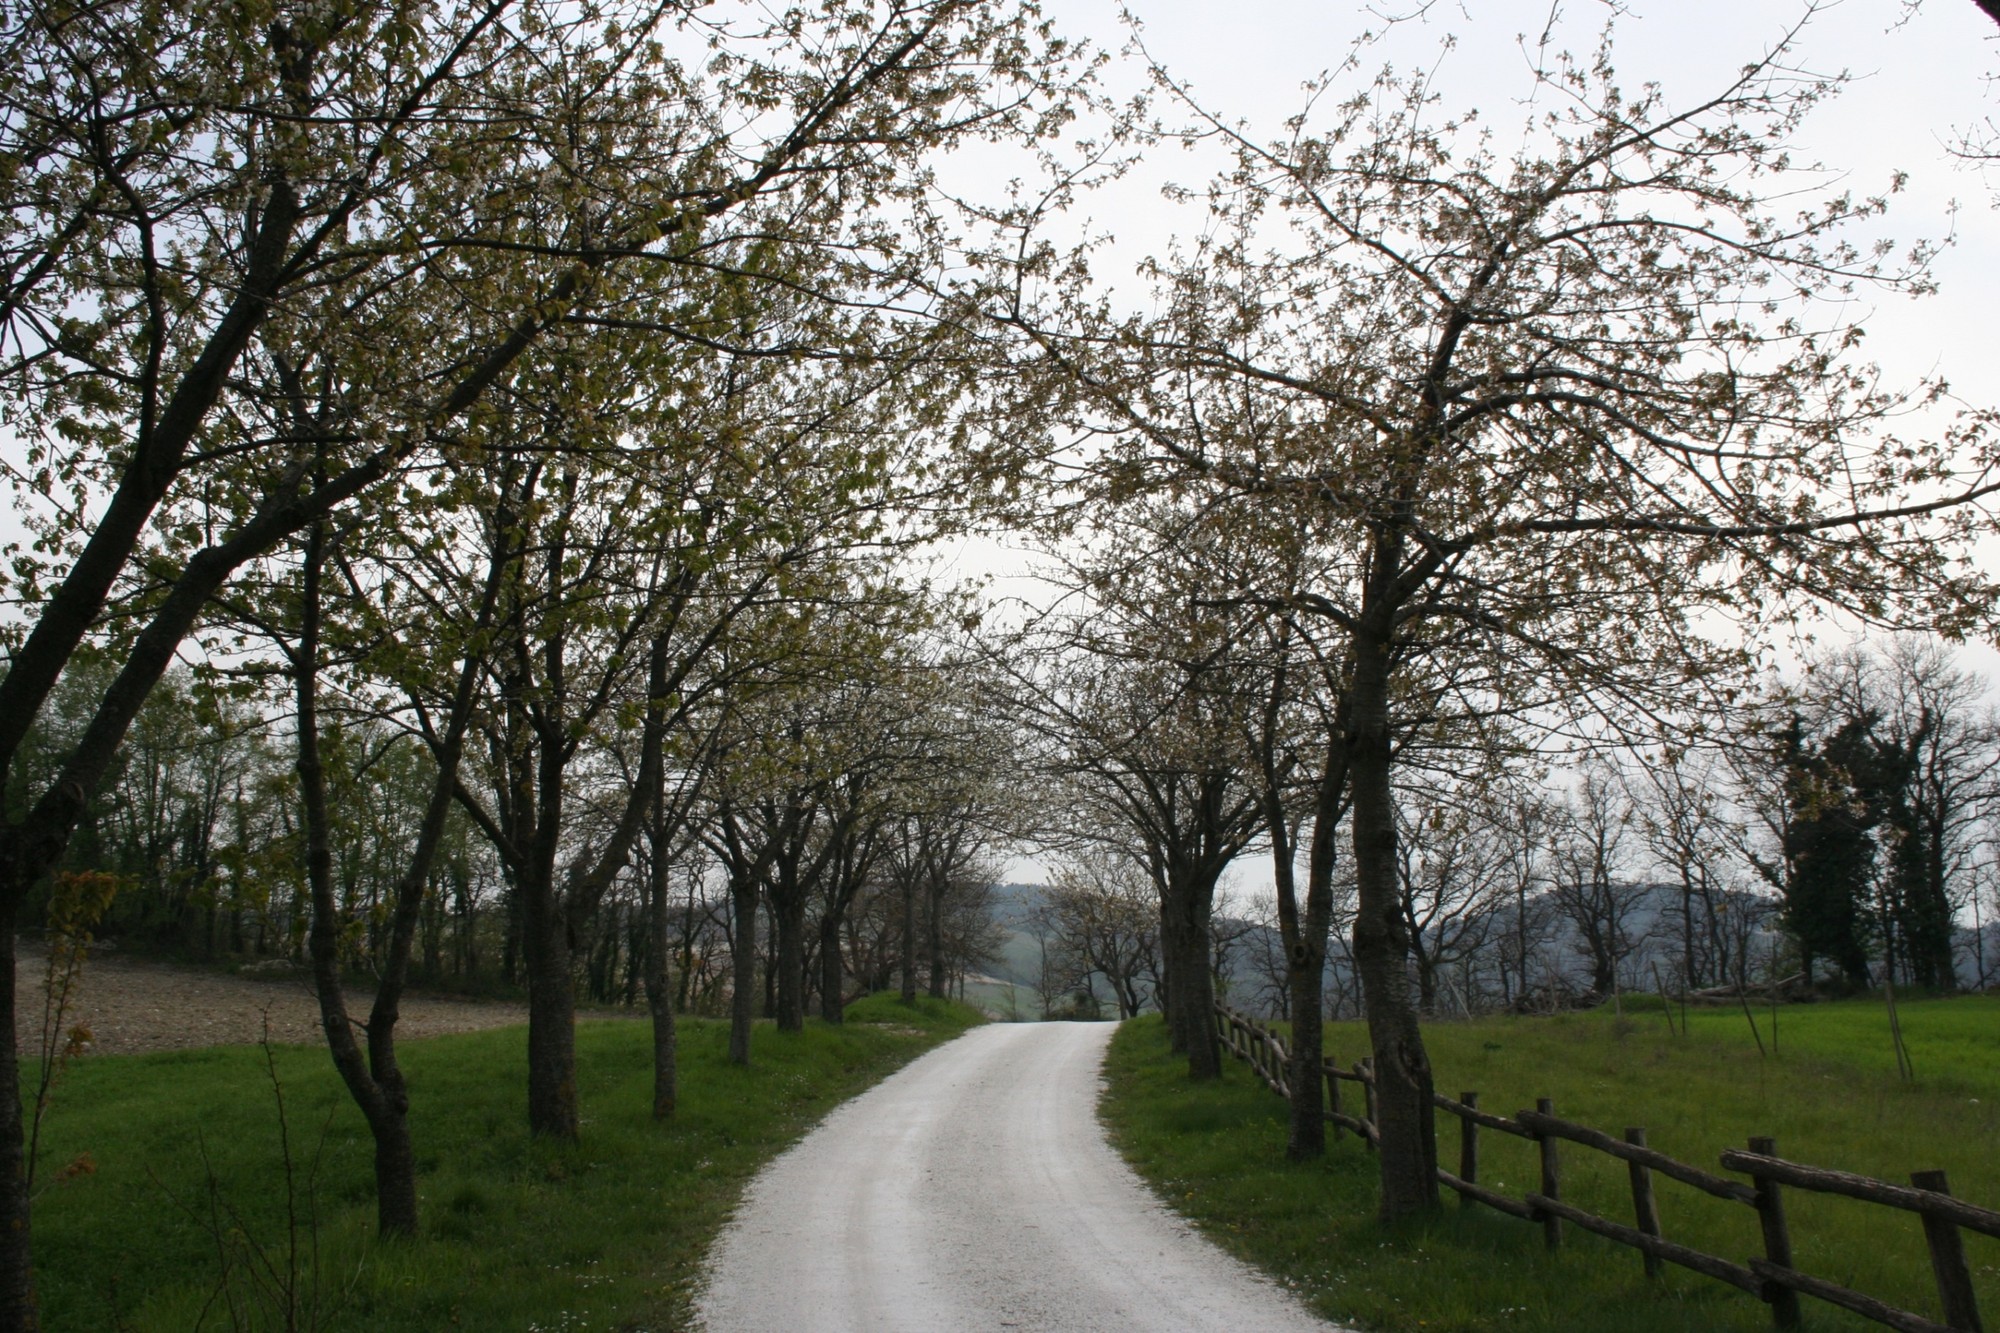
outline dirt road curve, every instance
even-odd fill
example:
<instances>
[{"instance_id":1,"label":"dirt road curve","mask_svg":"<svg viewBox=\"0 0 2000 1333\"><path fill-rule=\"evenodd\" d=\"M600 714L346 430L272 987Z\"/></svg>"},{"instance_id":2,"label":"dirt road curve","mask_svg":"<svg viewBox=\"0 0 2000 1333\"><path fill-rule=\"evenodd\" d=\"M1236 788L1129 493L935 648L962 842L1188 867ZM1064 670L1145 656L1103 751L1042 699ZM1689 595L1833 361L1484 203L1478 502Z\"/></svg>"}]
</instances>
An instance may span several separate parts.
<instances>
[{"instance_id":1,"label":"dirt road curve","mask_svg":"<svg viewBox=\"0 0 2000 1333\"><path fill-rule=\"evenodd\" d=\"M935 1332L942 1330L1153 1330L1282 1333L1330 1330L1279 1290L1191 1231L1153 1198L1107 1144L1094 1110L1109 1024L992 1024L938 1049L845 1106L752 1182L739 1213L712 1250L700 1312L710 1333L764 1333L779 1329Z\"/></svg>"}]
</instances>

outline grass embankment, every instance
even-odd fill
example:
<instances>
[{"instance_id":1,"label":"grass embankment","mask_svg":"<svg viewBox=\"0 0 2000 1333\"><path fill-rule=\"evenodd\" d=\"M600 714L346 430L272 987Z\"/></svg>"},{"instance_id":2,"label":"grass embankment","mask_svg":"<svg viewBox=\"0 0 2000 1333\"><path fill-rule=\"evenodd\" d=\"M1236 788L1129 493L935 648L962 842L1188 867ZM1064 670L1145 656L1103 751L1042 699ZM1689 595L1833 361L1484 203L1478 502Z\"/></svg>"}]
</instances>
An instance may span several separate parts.
<instances>
[{"instance_id":1,"label":"grass embankment","mask_svg":"<svg viewBox=\"0 0 2000 1333\"><path fill-rule=\"evenodd\" d=\"M1226 1246L1285 1281L1324 1315L1381 1330L1697 1331L1769 1328L1768 1308L1740 1291L1669 1266L1662 1280L1645 1280L1638 1253L1567 1227L1561 1252L1546 1253L1539 1227L1448 1199L1443 1213L1424 1222L1387 1231L1374 1222L1376 1163L1359 1141L1348 1135L1318 1164L1285 1163L1285 1105L1232 1060L1220 1084L1189 1086L1156 1017L1125 1024L1113 1044L1103 1115L1128 1157L1165 1197ZM1694 1012L1691 1037L1671 1037L1657 1005L1619 1019L1606 1012L1435 1025L1426 1034L1441 1092L1479 1091L1483 1108L1505 1114L1550 1096L1560 1116L1614 1133L1643 1124L1653 1147L1716 1171L1718 1152L1760 1134L1775 1136L1781 1156L1903 1182L1912 1169L1946 1168L1955 1194L2000 1207L2000 1001L1968 998L1903 1004L1902 1021L1918 1081L1898 1083L1881 1003L1851 1002L1785 1008L1775 1056L1760 1057L1741 1011ZM1886 1208L1793 1190L1785 1196L1798 1267L1934 1318L1941 1318L1918 1219ZM1663 1229L1669 1238L1737 1261L1763 1252L1754 1213L1655 1176ZM1575 1145L1562 1144L1564 1198L1618 1221L1632 1220L1625 1166ZM1483 1130L1481 1181L1517 1197L1538 1185L1534 1144ZM1965 1243L1988 1319L2000 1313L2000 1244L1968 1232ZM1367 1051L1360 1025L1332 1025L1327 1046L1346 1065ZM1878 1328L1804 1297L1808 1329ZM1440 1161L1456 1168L1458 1120L1439 1115ZM1757 1015L1767 1044L1771 1014Z\"/></svg>"},{"instance_id":2,"label":"grass embankment","mask_svg":"<svg viewBox=\"0 0 2000 1333\"><path fill-rule=\"evenodd\" d=\"M421 1175L422 1235L412 1242L373 1241L372 1142L321 1048L275 1047L301 1212L316 1198L318 1223L297 1233L305 1272L293 1285L301 1302L316 1302L322 1323L299 1318L297 1327L381 1330L643 1330L684 1326L699 1260L749 1176L832 1107L922 1051L980 1021L976 1011L948 1002L874 997L851 1006L845 1026L811 1023L802 1035L759 1026L750 1069L726 1063L726 1026L697 1020L681 1025L681 1107L670 1124L651 1121L650 1026L621 1020L580 1023L577 1035L583 1137L575 1145L532 1140L526 1132L524 1040L520 1028L405 1043ZM275 1100L260 1048L222 1047L159 1055L86 1059L70 1066L43 1137L43 1180L85 1152L96 1169L54 1183L35 1204L36 1243L44 1317L50 1330L191 1330L205 1317L206 1328L273 1327L291 1237ZM263 1251L259 1261L230 1236L239 1230ZM231 1249L226 1291L217 1236ZM229 1301L257 1317L232 1320Z\"/></svg>"}]
</instances>

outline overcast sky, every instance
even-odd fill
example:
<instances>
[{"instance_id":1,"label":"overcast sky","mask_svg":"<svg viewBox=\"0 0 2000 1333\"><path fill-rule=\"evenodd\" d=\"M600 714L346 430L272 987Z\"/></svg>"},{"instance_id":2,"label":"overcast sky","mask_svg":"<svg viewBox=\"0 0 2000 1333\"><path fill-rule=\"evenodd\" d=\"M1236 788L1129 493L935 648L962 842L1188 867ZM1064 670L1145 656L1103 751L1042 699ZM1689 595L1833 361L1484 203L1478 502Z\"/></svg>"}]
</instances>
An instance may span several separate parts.
<instances>
[{"instance_id":1,"label":"overcast sky","mask_svg":"<svg viewBox=\"0 0 2000 1333\"><path fill-rule=\"evenodd\" d=\"M1804 153L1842 172L1856 192L1877 192L1899 170L1910 177L1890 216L1888 231L1901 238L1954 236L1935 268L1942 290L1921 300L1875 295L1867 350L1895 383L1942 373L1965 402L2000 404L2000 341L1993 324L2000 307L2000 166L1984 177L1952 158L1948 146L1960 131L2000 116L2000 30L1969 0L1844 0L1818 6L1797 47L1801 63L1822 73L1848 71L1855 81L1843 96L1817 113L1804 135ZM1344 60L1357 33L1382 26L1382 14L1417 11L1422 0L1383 0L1371 7L1339 0L1131 0L1149 51L1217 113L1272 138L1302 103L1301 84ZM1437 0L1417 18L1399 24L1367 61L1434 70L1434 85L1450 108L1478 107L1486 124L1502 134L1524 123L1533 86L1529 53L1547 33L1549 47L1589 52L1614 6L1591 0ZM1657 80L1675 103L1694 100L1722 86L1734 70L1761 55L1808 10L1800 0L1631 0L1618 8L1615 61L1627 89ZM1129 266L1173 236L1199 230L1200 212L1167 207L1158 190L1167 178L1199 186L1203 163L1170 151L1148 168L1082 205L1095 227L1116 233L1121 245L1098 270L1104 279L1136 291ZM1058 28L1117 52L1130 40L1116 0L1044 0ZM1143 71L1128 61L1106 71L1107 86L1129 92L1143 84ZM0 539L19 536L10 505L0 506Z\"/></svg>"},{"instance_id":2,"label":"overcast sky","mask_svg":"<svg viewBox=\"0 0 2000 1333\"><path fill-rule=\"evenodd\" d=\"M1941 373L1965 403L2000 405L2000 208L2000 165L1982 175L1949 152L1963 131L2000 116L2000 29L1969 0L1847 0L1817 7L1797 44L1799 64L1820 74L1848 73L1854 82L1837 100L1816 110L1800 141L1799 159L1821 161L1857 194L1880 194L1899 170L1909 177L1883 228L1899 240L1953 237L1934 267L1940 290L1927 298L1865 293L1866 357L1880 363L1891 385ZM1373 6L1293 0L1240 0L1226 9L1205 0L1131 0L1148 51L1215 112L1271 139L1303 104L1302 84L1344 59L1357 32L1382 26L1380 15L1416 11L1421 0L1385 0ZM1567 0L1552 11L1548 0L1439 0L1418 18L1398 25L1364 62L1370 74L1387 59L1401 69L1434 69L1434 86L1452 111L1476 107L1500 146L1530 115L1531 49L1547 31L1551 47L1588 54L1613 9L1599 0ZM1737 69L1760 56L1808 11L1793 0L1630 0L1615 19L1614 63L1625 90L1657 81L1673 103L1684 104L1721 89ZM1200 185L1203 166L1185 155L1168 152L1156 164L1083 203L1091 225L1118 237L1118 249L1095 267L1100 279L1136 293L1131 263L1200 227L1199 207L1176 209L1159 198L1164 180ZM1115 0L1044 0L1061 29L1117 51L1129 40ZM1268 860L1258 856L1235 868L1229 879L1251 895L1266 892ZM1112 88L1137 89L1140 70L1120 64L1106 74ZM1046 866L1021 857L1007 867L1013 878L1041 878ZM1988 645L1969 652L1970 663L1991 673L2000 658Z\"/></svg>"},{"instance_id":3,"label":"overcast sky","mask_svg":"<svg viewBox=\"0 0 2000 1333\"><path fill-rule=\"evenodd\" d=\"M1902 0L1845 0L1817 7L1797 45L1802 64L1816 72L1852 74L1853 86L1809 121L1800 154L1840 171L1855 193L1881 193L1898 170L1909 182L1892 207L1885 232L1902 240L1956 236L1937 266L1941 293L1921 301L1876 294L1868 350L1896 380L1943 372L1959 394L1974 402L2000 402L1994 314L2000 311L2000 169L1983 177L1947 151L1957 132L2000 114L2000 29L1969 0L1926 0L1912 11ZM1373 6L1291 0L1131 0L1148 50L1222 116L1246 122L1258 137L1274 137L1303 102L1302 83L1345 59L1357 32L1384 27L1379 14L1420 10L1420 0L1382 0ZM1370 73L1386 60L1403 69L1428 68L1448 109L1476 107L1501 146L1528 116L1533 85L1527 52L1547 33L1550 46L1588 55L1613 9L1601 0L1570 0L1553 7L1545 0L1436 0L1420 17L1396 25L1366 59ZM1809 8L1794 0L1630 0L1616 19L1614 62L1626 90L1657 81L1672 102L1684 104L1720 89L1740 66L1764 54ZM1165 206L1158 193L1163 178L1199 185L1201 165L1181 153L1165 153L1156 165L1083 204L1093 222L1119 237L1119 255L1098 269L1102 279L1130 286L1130 261L1199 226L1199 214ZM1128 39L1116 0L1045 0L1059 28L1117 51ZM1137 88L1142 72L1124 65L1106 75L1112 88Z\"/></svg>"}]
</instances>

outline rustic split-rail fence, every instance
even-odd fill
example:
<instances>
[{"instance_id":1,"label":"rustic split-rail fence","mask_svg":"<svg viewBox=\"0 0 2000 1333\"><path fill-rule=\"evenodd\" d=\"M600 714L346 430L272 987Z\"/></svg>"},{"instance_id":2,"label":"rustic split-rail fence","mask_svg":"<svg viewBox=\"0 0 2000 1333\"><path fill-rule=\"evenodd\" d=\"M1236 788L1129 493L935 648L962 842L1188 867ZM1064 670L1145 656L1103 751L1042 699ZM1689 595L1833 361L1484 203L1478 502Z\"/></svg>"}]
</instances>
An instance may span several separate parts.
<instances>
[{"instance_id":1,"label":"rustic split-rail fence","mask_svg":"<svg viewBox=\"0 0 2000 1333\"><path fill-rule=\"evenodd\" d=\"M1712 1173L1647 1147L1644 1128L1626 1128L1622 1139L1557 1117L1548 1098L1508 1118L1480 1108L1476 1091L1454 1098L1434 1093L1435 1106L1461 1123L1458 1171L1437 1168L1437 1179L1469 1205L1474 1202L1541 1226L1548 1248L1560 1247L1564 1222L1640 1251L1649 1278L1668 1262L1736 1287L1766 1302L1778 1328L1799 1324L1799 1294L1809 1295L1905 1333L1984 1333L1960 1230L2000 1238L2000 1213L1951 1196L1943 1170L1914 1172L1909 1186L1779 1158L1772 1138L1750 1138L1747 1151L1724 1150L1719 1165L1750 1178L1748 1183ZM1939 1322L1795 1268L1782 1191L1788 1188L1845 1196L1918 1215L1928 1248L1945 1322ZM1654 1194L1655 1174L1755 1211L1766 1253L1741 1264L1664 1238ZM1559 1146L1564 1141L1626 1162L1636 1225L1624 1225L1563 1200ZM1215 1014L1220 1042L1274 1092L1289 1098L1290 1054L1280 1034L1219 1004ZM1328 1122L1363 1138L1372 1150L1378 1142L1375 1079L1370 1060L1345 1069L1330 1061L1323 1063ZM1540 1155L1539 1189L1516 1199L1479 1183L1480 1130L1488 1130L1535 1142ZM1358 1085L1363 1099L1359 1115L1343 1103L1342 1084Z\"/></svg>"}]
</instances>

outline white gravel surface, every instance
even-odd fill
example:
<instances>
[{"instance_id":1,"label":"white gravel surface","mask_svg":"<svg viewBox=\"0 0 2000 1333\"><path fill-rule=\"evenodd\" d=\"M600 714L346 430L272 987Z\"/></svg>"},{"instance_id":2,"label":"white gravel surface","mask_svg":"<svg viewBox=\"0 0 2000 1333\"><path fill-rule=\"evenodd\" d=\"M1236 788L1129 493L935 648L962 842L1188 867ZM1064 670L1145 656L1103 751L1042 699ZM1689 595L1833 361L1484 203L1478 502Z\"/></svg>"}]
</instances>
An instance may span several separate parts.
<instances>
[{"instance_id":1,"label":"white gravel surface","mask_svg":"<svg viewBox=\"0 0 2000 1333\"><path fill-rule=\"evenodd\" d=\"M710 1333L948 1332L958 1330L1153 1330L1286 1333L1331 1330L1285 1293L1198 1235L1156 1200L1110 1147L1095 1114L1101 1064L1113 1024L989 1024L935 1050L836 1111L806 1139L759 1174L709 1257L700 1314Z\"/></svg>"}]
</instances>

